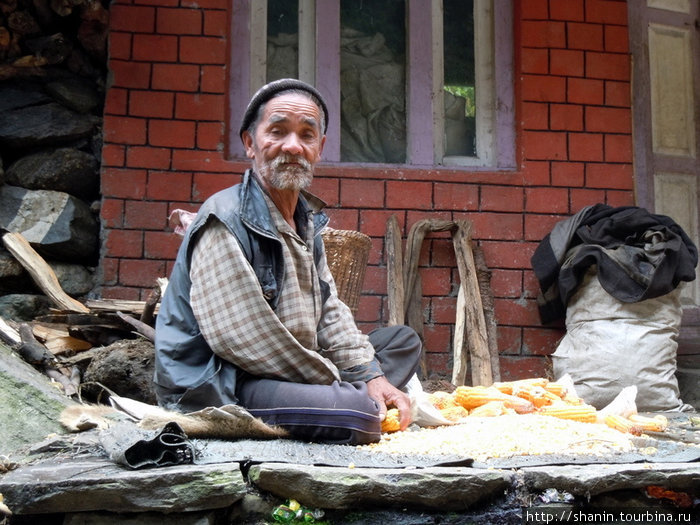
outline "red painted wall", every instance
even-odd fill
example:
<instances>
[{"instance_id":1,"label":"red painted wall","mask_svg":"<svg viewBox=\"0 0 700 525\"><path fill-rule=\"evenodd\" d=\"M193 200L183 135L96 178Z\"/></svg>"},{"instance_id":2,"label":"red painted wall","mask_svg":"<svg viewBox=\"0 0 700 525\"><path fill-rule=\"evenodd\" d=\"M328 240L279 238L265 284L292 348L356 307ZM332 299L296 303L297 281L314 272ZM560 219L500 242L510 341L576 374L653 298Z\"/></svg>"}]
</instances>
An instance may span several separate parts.
<instances>
[{"instance_id":1,"label":"red painted wall","mask_svg":"<svg viewBox=\"0 0 700 525\"><path fill-rule=\"evenodd\" d=\"M542 327L535 302L538 289L530 263L531 253L556 222L590 204L604 202L614 206L633 204L630 86L630 61L627 42L627 6L624 0L515 0L515 76L518 170L500 172L479 172L457 169L370 168L359 166L318 166L313 191L326 200L334 228L359 230L372 237L373 246L357 319L365 332L386 322L386 273L383 242L388 218L396 214L405 236L415 222L426 217L473 221L473 239L483 250L492 275L503 378L514 378L545 374L548 356L563 333L562 326ZM116 0L111 7L110 66L113 76L105 107L102 183L103 205L102 295L106 298L144 299L157 277L168 276L180 239L167 227L167 216L173 208L195 209L211 193L239 181L247 163L225 161L223 152L226 104L227 32L230 0ZM446 233L428 235L421 258L425 319L425 339L430 371L449 376L458 279L451 241Z\"/></svg>"}]
</instances>

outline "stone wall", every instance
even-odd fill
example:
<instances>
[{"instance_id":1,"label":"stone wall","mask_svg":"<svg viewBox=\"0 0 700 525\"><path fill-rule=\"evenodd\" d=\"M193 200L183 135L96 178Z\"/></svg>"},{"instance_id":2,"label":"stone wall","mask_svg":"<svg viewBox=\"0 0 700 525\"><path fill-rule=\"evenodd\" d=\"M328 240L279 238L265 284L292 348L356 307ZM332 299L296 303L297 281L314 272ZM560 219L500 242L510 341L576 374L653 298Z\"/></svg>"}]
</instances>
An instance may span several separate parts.
<instances>
[{"instance_id":1,"label":"stone wall","mask_svg":"<svg viewBox=\"0 0 700 525\"><path fill-rule=\"evenodd\" d=\"M64 290L74 296L88 295L96 284L95 271L99 258L99 209L100 187L99 175L102 144L102 116L106 77L106 39L109 13L106 4L98 0L1 0L0 5L0 228L22 234L55 271ZM19 319L30 318L47 306L46 299L38 292L26 271L4 248L0 246L0 314L5 317Z\"/></svg>"}]
</instances>

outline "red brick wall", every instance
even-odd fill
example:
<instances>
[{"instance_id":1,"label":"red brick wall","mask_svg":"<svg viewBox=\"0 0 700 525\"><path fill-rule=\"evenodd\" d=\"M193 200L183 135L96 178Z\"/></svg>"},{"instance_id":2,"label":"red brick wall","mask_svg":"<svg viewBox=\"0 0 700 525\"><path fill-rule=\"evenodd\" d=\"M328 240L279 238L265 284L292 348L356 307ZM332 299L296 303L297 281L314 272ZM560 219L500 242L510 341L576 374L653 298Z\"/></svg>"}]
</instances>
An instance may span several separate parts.
<instances>
[{"instance_id":1,"label":"red brick wall","mask_svg":"<svg viewBox=\"0 0 700 525\"><path fill-rule=\"evenodd\" d=\"M397 215L404 237L415 222L426 217L472 220L474 241L482 248L492 275L503 377L508 378L543 374L563 329L540 325L535 299L538 289L530 264L530 255L555 222L589 204L604 202L615 206L633 204L630 93L630 62L627 43L626 2L618 0L515 0L515 31L518 170L499 172L479 172L451 169L388 169L323 165L318 167L312 190L328 202L333 227L360 230L372 237L373 246L357 319L365 332L387 321L386 276L383 241L388 217ZM102 189L103 248L102 253L103 297L143 300L157 277L168 276L180 239L167 228L167 215L174 208L194 209L213 192L238 181L247 164L224 160L226 96L226 39L229 0L116 0L111 7L110 66L113 76L105 107ZM426 349L430 371L449 375L458 278L451 242L447 234L428 235L421 258Z\"/></svg>"}]
</instances>

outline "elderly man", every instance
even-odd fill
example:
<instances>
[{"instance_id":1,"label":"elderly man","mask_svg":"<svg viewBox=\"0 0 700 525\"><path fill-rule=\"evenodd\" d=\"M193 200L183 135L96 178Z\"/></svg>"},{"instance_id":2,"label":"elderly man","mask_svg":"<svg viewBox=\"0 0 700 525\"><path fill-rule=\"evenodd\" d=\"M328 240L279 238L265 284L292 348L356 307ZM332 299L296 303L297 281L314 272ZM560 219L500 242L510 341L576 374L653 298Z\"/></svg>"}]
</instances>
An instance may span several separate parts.
<instances>
[{"instance_id":1,"label":"elderly man","mask_svg":"<svg viewBox=\"0 0 700 525\"><path fill-rule=\"evenodd\" d=\"M339 300L326 260L320 233L328 222L320 200L305 191L312 182L314 165L321 159L328 119L327 107L321 95L310 85L294 79L282 79L263 86L250 100L239 133L253 168L246 171L242 183L215 194L205 202L185 234L156 323L156 390L160 406L185 411L236 403L269 424L285 428L292 437L309 441L356 444L378 441L381 422L389 406L399 408L402 430L410 423L410 401L402 389L417 370L421 346L416 333L406 326L380 328L367 335L359 331L348 307Z\"/></svg>"}]
</instances>

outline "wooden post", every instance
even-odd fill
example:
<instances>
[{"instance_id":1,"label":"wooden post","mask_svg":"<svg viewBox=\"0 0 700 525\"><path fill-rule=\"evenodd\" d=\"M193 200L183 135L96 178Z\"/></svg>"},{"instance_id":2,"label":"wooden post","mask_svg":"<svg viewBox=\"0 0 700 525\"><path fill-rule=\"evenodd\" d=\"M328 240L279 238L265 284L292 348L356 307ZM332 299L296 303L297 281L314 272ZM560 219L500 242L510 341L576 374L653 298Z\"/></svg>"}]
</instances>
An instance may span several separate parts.
<instances>
[{"instance_id":1,"label":"wooden post","mask_svg":"<svg viewBox=\"0 0 700 525\"><path fill-rule=\"evenodd\" d=\"M387 229L385 237L387 273L387 290L389 317L388 326L403 325L405 322L405 297L403 267L402 253L401 234L398 221L394 214L387 220Z\"/></svg>"}]
</instances>

